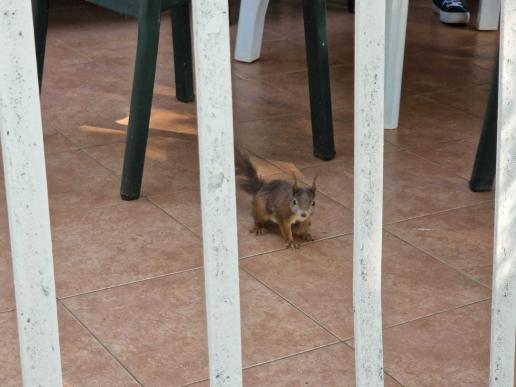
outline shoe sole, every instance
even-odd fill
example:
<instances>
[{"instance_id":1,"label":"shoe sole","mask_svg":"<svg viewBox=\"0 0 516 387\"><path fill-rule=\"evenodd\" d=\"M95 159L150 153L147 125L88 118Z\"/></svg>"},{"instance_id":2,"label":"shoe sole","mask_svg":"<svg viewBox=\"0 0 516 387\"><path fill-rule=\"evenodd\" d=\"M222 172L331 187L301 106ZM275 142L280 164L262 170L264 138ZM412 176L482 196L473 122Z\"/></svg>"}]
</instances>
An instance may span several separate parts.
<instances>
[{"instance_id":1,"label":"shoe sole","mask_svg":"<svg viewBox=\"0 0 516 387\"><path fill-rule=\"evenodd\" d=\"M432 4L433 10L435 13L439 15L439 18L442 23L451 24L465 24L469 23L470 17L470 12L447 12L440 9L434 4Z\"/></svg>"}]
</instances>

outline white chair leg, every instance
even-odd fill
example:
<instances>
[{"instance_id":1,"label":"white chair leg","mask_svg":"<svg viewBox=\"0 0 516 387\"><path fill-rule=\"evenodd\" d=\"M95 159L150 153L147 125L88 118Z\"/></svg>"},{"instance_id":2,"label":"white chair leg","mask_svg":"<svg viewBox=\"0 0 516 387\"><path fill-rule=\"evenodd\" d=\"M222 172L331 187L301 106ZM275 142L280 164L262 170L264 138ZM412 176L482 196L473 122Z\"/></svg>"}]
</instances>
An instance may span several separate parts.
<instances>
[{"instance_id":1,"label":"white chair leg","mask_svg":"<svg viewBox=\"0 0 516 387\"><path fill-rule=\"evenodd\" d=\"M239 61L249 63L255 61L260 57L262 42L266 11L268 6L269 0L241 0L235 52L235 59Z\"/></svg>"},{"instance_id":2,"label":"white chair leg","mask_svg":"<svg viewBox=\"0 0 516 387\"><path fill-rule=\"evenodd\" d=\"M479 8L477 16L477 30L497 30L499 25L501 5L501 0L480 0Z\"/></svg>"},{"instance_id":3,"label":"white chair leg","mask_svg":"<svg viewBox=\"0 0 516 387\"><path fill-rule=\"evenodd\" d=\"M386 0L386 43L385 47L386 51L385 90L385 129L394 129L398 128L403 68L406 29L408 10L408 0Z\"/></svg>"}]
</instances>

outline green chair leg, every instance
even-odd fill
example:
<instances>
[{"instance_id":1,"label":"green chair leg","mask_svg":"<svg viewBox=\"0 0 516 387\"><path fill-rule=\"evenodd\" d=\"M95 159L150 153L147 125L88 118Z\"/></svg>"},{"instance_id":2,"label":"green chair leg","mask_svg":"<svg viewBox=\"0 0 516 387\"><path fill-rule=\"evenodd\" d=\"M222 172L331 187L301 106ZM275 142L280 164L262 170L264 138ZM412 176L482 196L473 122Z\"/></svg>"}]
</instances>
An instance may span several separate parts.
<instances>
[{"instance_id":1,"label":"green chair leg","mask_svg":"<svg viewBox=\"0 0 516 387\"><path fill-rule=\"evenodd\" d=\"M497 60L493 73L490 93L486 110L484 117L483 125L470 181L469 182L470 189L475 192L483 192L492 190L496 169L496 153L497 131L497 124L498 118L497 114L498 104L498 83L499 79L498 64Z\"/></svg>"},{"instance_id":2,"label":"green chair leg","mask_svg":"<svg viewBox=\"0 0 516 387\"><path fill-rule=\"evenodd\" d=\"M41 91L45 53L46 39L48 23L48 0L32 0L32 7L35 42L38 75L39 87Z\"/></svg>"},{"instance_id":3,"label":"green chair leg","mask_svg":"<svg viewBox=\"0 0 516 387\"><path fill-rule=\"evenodd\" d=\"M160 1L155 1L144 2L138 18L138 40L129 119L121 187L121 196L123 200L136 200L140 194L149 126L158 49L160 25Z\"/></svg>"},{"instance_id":4,"label":"green chair leg","mask_svg":"<svg viewBox=\"0 0 516 387\"><path fill-rule=\"evenodd\" d=\"M192 52L190 28L190 24L189 3L175 6L171 9L171 15L173 39L175 73L176 91L176 97L179 101L186 102L191 102L194 98L193 85Z\"/></svg>"},{"instance_id":5,"label":"green chair leg","mask_svg":"<svg viewBox=\"0 0 516 387\"><path fill-rule=\"evenodd\" d=\"M326 19L326 0L303 0L303 6L309 85L313 140L314 155L323 160L332 160L335 156L335 148L334 144L329 71L328 46Z\"/></svg>"}]
</instances>

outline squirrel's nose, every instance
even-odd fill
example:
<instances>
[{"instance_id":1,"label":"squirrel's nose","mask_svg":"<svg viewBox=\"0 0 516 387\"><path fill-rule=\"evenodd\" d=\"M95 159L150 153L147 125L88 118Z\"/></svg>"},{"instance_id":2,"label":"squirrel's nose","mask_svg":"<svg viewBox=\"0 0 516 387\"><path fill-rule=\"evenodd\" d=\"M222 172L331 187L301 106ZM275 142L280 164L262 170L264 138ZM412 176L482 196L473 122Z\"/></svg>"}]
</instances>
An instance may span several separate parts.
<instances>
[{"instance_id":1,"label":"squirrel's nose","mask_svg":"<svg viewBox=\"0 0 516 387\"><path fill-rule=\"evenodd\" d=\"M301 217L305 218L307 215L306 213L301 213Z\"/></svg>"}]
</instances>

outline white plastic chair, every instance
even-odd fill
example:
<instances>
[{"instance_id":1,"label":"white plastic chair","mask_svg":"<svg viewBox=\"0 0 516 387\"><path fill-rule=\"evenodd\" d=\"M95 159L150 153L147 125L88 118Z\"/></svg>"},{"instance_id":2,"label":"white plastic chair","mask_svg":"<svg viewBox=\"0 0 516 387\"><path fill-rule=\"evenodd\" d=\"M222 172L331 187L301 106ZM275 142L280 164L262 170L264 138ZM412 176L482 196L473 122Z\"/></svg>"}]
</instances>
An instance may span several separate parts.
<instances>
[{"instance_id":1,"label":"white plastic chair","mask_svg":"<svg viewBox=\"0 0 516 387\"><path fill-rule=\"evenodd\" d=\"M477 30L497 30L499 25L501 8L501 0L480 0L478 13L477 18Z\"/></svg>"},{"instance_id":2,"label":"white plastic chair","mask_svg":"<svg viewBox=\"0 0 516 387\"><path fill-rule=\"evenodd\" d=\"M398 127L404 52L406 27L408 10L408 0L387 0L386 41L385 99L385 129L394 129ZM260 56L265 18L269 0L241 0L237 37L234 58L239 61L250 63L257 60Z\"/></svg>"},{"instance_id":3,"label":"white plastic chair","mask_svg":"<svg viewBox=\"0 0 516 387\"><path fill-rule=\"evenodd\" d=\"M386 19L386 40L385 93L385 129L394 129L398 127L399 115L406 29L408 10L408 0L387 0ZM235 60L250 63L260 58L265 17L269 0L241 0L235 55ZM477 20L477 29L482 30L497 30L499 24L501 0L481 0Z\"/></svg>"}]
</instances>

